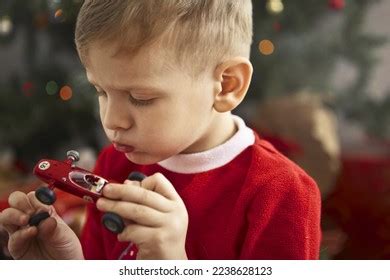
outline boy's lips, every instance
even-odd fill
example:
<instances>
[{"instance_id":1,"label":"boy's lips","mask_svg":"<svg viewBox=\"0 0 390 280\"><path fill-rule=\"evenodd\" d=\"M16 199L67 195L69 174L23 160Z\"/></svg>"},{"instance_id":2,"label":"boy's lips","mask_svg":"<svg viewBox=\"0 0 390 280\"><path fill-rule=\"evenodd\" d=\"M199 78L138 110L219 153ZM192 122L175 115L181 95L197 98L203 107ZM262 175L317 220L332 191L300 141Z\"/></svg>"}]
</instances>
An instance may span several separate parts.
<instances>
[{"instance_id":1,"label":"boy's lips","mask_svg":"<svg viewBox=\"0 0 390 280\"><path fill-rule=\"evenodd\" d=\"M134 151L135 148L131 146L121 144L114 142L113 143L114 147L117 151L125 153L129 153L133 151Z\"/></svg>"}]
</instances>

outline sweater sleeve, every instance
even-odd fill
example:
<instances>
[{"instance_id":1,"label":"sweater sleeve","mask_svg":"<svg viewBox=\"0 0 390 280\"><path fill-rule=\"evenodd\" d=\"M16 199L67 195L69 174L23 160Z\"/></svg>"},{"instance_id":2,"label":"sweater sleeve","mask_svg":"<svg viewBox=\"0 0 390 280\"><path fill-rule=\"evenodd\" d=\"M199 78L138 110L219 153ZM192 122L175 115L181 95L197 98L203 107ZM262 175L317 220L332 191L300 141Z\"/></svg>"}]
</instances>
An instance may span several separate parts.
<instances>
[{"instance_id":1,"label":"sweater sleeve","mask_svg":"<svg viewBox=\"0 0 390 280\"><path fill-rule=\"evenodd\" d=\"M296 176L281 176L272 181L272 187L267 187L261 186L259 191L254 198L247 214L247 230L240 257L242 259L280 259L284 260L315 259L319 259L319 252L321 235L320 224L320 213L321 203L320 194L317 185L310 177L305 174L293 174Z\"/></svg>"},{"instance_id":2,"label":"sweater sleeve","mask_svg":"<svg viewBox=\"0 0 390 280\"><path fill-rule=\"evenodd\" d=\"M102 233L102 227L100 223L100 213L96 207L94 203L88 203L86 210L86 221L82 231L81 238L81 242L85 259L95 259L97 260L102 259L106 259L106 256L102 240L103 240ZM93 173L104 177L104 165L106 154L107 149L104 149L100 154L97 160Z\"/></svg>"}]
</instances>

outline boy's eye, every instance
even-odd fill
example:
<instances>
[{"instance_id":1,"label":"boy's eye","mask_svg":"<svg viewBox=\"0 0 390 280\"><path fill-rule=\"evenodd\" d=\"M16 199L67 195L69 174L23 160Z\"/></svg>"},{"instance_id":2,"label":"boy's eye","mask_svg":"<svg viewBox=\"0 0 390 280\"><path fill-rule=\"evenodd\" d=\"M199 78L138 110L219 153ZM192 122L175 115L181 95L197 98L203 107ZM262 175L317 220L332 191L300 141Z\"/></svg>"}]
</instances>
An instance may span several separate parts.
<instances>
[{"instance_id":1,"label":"boy's eye","mask_svg":"<svg viewBox=\"0 0 390 280\"><path fill-rule=\"evenodd\" d=\"M135 98L131 95L129 95L129 100L133 105L138 106L145 106L151 104L153 101L153 99L137 99Z\"/></svg>"},{"instance_id":2,"label":"boy's eye","mask_svg":"<svg viewBox=\"0 0 390 280\"><path fill-rule=\"evenodd\" d=\"M153 101L153 99L137 99L135 98L131 95L129 95L129 101L135 106L145 106L151 104ZM98 97L106 97L107 95L105 91L101 90L96 90L96 93Z\"/></svg>"}]
</instances>

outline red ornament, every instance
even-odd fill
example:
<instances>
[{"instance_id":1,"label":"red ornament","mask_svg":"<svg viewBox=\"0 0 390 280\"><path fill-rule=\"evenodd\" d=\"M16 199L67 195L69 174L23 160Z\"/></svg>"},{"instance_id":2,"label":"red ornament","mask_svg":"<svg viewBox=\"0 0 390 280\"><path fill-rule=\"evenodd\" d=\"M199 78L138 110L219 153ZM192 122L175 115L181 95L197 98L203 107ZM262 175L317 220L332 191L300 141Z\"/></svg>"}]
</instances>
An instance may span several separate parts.
<instances>
[{"instance_id":1,"label":"red ornament","mask_svg":"<svg viewBox=\"0 0 390 280\"><path fill-rule=\"evenodd\" d=\"M273 25L273 29L277 32L280 32L282 28L281 24L279 22L275 22Z\"/></svg>"},{"instance_id":2,"label":"red ornament","mask_svg":"<svg viewBox=\"0 0 390 280\"><path fill-rule=\"evenodd\" d=\"M335 10L342 10L345 6L345 0L329 0L329 7Z\"/></svg>"},{"instance_id":3,"label":"red ornament","mask_svg":"<svg viewBox=\"0 0 390 280\"><path fill-rule=\"evenodd\" d=\"M25 82L22 86L22 89L23 93L27 96L32 96L34 87L34 84L32 82L28 81L29 82Z\"/></svg>"},{"instance_id":4,"label":"red ornament","mask_svg":"<svg viewBox=\"0 0 390 280\"><path fill-rule=\"evenodd\" d=\"M23 91L28 91L32 89L33 85L33 83L31 82L25 82L22 86Z\"/></svg>"}]
</instances>

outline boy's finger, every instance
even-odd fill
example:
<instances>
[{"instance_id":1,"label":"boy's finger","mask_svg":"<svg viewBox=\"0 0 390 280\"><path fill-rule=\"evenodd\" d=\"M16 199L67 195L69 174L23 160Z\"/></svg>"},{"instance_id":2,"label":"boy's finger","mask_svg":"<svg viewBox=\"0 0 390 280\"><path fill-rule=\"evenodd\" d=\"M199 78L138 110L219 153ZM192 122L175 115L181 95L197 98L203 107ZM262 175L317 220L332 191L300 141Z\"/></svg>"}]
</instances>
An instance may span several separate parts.
<instances>
[{"instance_id":1,"label":"boy's finger","mask_svg":"<svg viewBox=\"0 0 390 280\"><path fill-rule=\"evenodd\" d=\"M97 202L97 207L100 211L107 212L112 212L117 214L123 218L123 219L127 219L135 222L135 223L153 227L160 227L165 221L164 216L165 214L146 206L129 202L119 201L115 201L108 199L104 198L100 198Z\"/></svg>"},{"instance_id":2,"label":"boy's finger","mask_svg":"<svg viewBox=\"0 0 390 280\"><path fill-rule=\"evenodd\" d=\"M51 217L49 217L41 222L38 226L38 236L41 240L45 240L52 236L57 226L57 221L55 218Z\"/></svg>"},{"instance_id":3,"label":"boy's finger","mask_svg":"<svg viewBox=\"0 0 390 280\"><path fill-rule=\"evenodd\" d=\"M166 177L160 173L156 173L144 179L141 184L141 187L146 189L149 190L154 191L162 195L168 199L171 200L181 200L180 196L179 196L174 187Z\"/></svg>"},{"instance_id":4,"label":"boy's finger","mask_svg":"<svg viewBox=\"0 0 390 280\"><path fill-rule=\"evenodd\" d=\"M110 184L105 187L103 191L103 196L115 200L119 200L131 202L139 204L150 207L156 210L163 212L169 212L171 208L170 205L170 201L160 194L140 187L133 185L131 181L126 180L124 184Z\"/></svg>"},{"instance_id":5,"label":"boy's finger","mask_svg":"<svg viewBox=\"0 0 390 280\"><path fill-rule=\"evenodd\" d=\"M19 229L19 227L14 225L8 225L4 224L3 227L6 230L9 235L14 233L15 232Z\"/></svg>"},{"instance_id":6,"label":"boy's finger","mask_svg":"<svg viewBox=\"0 0 390 280\"><path fill-rule=\"evenodd\" d=\"M6 209L0 213L0 224L4 226L4 227L10 235L11 234L15 232L19 227L27 225L28 220L29 218L30 217L20 210L13 208L8 208Z\"/></svg>"},{"instance_id":7,"label":"boy's finger","mask_svg":"<svg viewBox=\"0 0 390 280\"><path fill-rule=\"evenodd\" d=\"M130 241L136 244L141 244L145 242L146 240L150 240L152 235L156 233L154 228L141 225L137 224L131 224L126 226L124 230L119 234L117 235L118 241L122 242L129 241Z\"/></svg>"},{"instance_id":8,"label":"boy's finger","mask_svg":"<svg viewBox=\"0 0 390 280\"><path fill-rule=\"evenodd\" d=\"M22 192L18 191L14 191L16 192L11 193L8 199L8 204L9 202L10 207L18 209L29 215L32 215L35 211L35 210L31 204L26 194Z\"/></svg>"},{"instance_id":9,"label":"boy's finger","mask_svg":"<svg viewBox=\"0 0 390 280\"><path fill-rule=\"evenodd\" d=\"M141 182L139 181L134 181L126 179L124 182L124 184L136 186L140 186L139 187L141 186Z\"/></svg>"},{"instance_id":10,"label":"boy's finger","mask_svg":"<svg viewBox=\"0 0 390 280\"><path fill-rule=\"evenodd\" d=\"M29 248L32 240L37 234L37 228L35 227L28 227L17 231L11 235L10 234L9 241L9 251L14 253L11 255L16 259L20 259L25 253Z\"/></svg>"}]
</instances>

